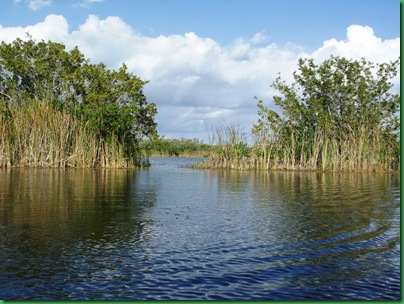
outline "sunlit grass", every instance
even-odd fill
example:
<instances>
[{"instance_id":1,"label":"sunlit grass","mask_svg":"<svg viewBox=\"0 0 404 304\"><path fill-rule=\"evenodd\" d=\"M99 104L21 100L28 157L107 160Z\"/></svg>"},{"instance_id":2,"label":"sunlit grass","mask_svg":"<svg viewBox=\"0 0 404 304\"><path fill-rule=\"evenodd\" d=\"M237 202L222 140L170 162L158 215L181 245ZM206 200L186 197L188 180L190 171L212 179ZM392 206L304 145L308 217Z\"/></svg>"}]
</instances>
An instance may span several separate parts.
<instances>
[{"instance_id":1,"label":"sunlit grass","mask_svg":"<svg viewBox=\"0 0 404 304\"><path fill-rule=\"evenodd\" d=\"M125 156L122 144L113 136L107 141L99 138L92 130L86 122L81 121L76 117L66 111L53 108L49 102L34 100L22 106L15 106L4 103L0 105L0 167L22 166L37 167L92 167L121 168L135 166L137 160L133 161Z\"/></svg>"},{"instance_id":2,"label":"sunlit grass","mask_svg":"<svg viewBox=\"0 0 404 304\"><path fill-rule=\"evenodd\" d=\"M201 167L234 169L243 170L255 169L268 170L305 170L338 171L373 172L400 170L399 160L394 153L394 147L390 146L376 130L371 131L363 129L358 132L348 133L340 140L328 135L324 130L315 133L312 142L300 141L297 132L291 132L291 136L287 138L279 138L273 134L267 133L255 138L252 144L248 145L248 135L238 125L232 124L230 125L221 125L210 133L210 143L213 147L209 156L209 161L202 163Z\"/></svg>"}]
</instances>

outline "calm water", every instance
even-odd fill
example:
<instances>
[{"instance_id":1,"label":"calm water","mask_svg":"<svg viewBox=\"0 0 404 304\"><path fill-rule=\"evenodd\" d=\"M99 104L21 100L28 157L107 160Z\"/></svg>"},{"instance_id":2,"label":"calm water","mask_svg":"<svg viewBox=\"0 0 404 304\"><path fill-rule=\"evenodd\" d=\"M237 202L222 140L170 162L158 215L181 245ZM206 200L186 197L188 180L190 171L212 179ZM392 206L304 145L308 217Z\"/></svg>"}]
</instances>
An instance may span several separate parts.
<instances>
[{"instance_id":1,"label":"calm water","mask_svg":"<svg viewBox=\"0 0 404 304\"><path fill-rule=\"evenodd\" d=\"M121 300L142 299L342 299L400 299L400 192L398 175L376 175L281 172L235 172L191 169L183 166L194 161L189 159L153 159L153 167L140 170L89 170L17 169L0 172L0 299L117 299Z\"/></svg>"}]
</instances>

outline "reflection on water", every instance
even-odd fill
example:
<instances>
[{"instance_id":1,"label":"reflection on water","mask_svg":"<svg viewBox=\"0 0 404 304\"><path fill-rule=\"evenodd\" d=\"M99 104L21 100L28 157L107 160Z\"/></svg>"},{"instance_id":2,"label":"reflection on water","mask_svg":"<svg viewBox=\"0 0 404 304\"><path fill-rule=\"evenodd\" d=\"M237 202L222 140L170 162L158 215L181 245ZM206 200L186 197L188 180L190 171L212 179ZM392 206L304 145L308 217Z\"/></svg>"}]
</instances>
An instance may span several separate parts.
<instances>
[{"instance_id":1,"label":"reflection on water","mask_svg":"<svg viewBox=\"0 0 404 304\"><path fill-rule=\"evenodd\" d=\"M181 166L192 163L191 159L152 159L152 168L137 170L96 170L14 169L10 171L0 171L0 272L0 299L11 299L269 299L400 299L400 199L399 176L387 174L309 173L297 172L240 172L217 170L196 170Z\"/></svg>"},{"instance_id":2,"label":"reflection on water","mask_svg":"<svg viewBox=\"0 0 404 304\"><path fill-rule=\"evenodd\" d=\"M57 239L61 239L68 244L75 243L85 235L92 239L97 239L101 236L105 236L105 229L117 229L121 227L120 221L130 221L132 217L136 218L141 214L142 209L151 207L155 200L154 188L147 185L143 185L137 182L136 171L102 170L66 170L34 169L18 169L8 172L3 172L0 176L0 200L1 212L0 223L3 228L14 227L5 230L18 238L20 232L23 243L34 242L35 251L40 254L38 246L45 245L44 250ZM141 232L142 226L131 226L132 230L119 236L128 237ZM116 240L116 236L110 235L111 241Z\"/></svg>"}]
</instances>

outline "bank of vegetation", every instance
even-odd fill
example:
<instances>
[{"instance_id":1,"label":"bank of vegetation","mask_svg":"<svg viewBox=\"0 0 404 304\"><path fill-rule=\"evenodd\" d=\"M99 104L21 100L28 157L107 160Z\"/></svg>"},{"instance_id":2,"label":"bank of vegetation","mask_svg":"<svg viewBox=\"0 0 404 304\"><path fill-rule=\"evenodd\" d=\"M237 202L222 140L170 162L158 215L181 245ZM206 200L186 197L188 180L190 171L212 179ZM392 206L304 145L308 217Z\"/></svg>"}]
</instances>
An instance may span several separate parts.
<instances>
[{"instance_id":1,"label":"bank of vegetation","mask_svg":"<svg viewBox=\"0 0 404 304\"><path fill-rule=\"evenodd\" d=\"M29 37L26 41L18 39L9 44L2 42L0 46L0 167L25 166L64 167L131 167L141 165L143 160L142 150L147 142L157 138L156 125L153 118L157 112L155 105L147 102L143 89L146 82L128 72L125 64L115 71L107 69L103 63L92 65L77 48L67 52L64 45L52 42L36 42Z\"/></svg>"},{"instance_id":2,"label":"bank of vegetation","mask_svg":"<svg viewBox=\"0 0 404 304\"><path fill-rule=\"evenodd\" d=\"M183 138L179 139L167 139L163 137L159 137L159 138L153 141L150 146L147 150L152 157L208 157L211 147L211 146L196 138L192 139Z\"/></svg>"},{"instance_id":3,"label":"bank of vegetation","mask_svg":"<svg viewBox=\"0 0 404 304\"><path fill-rule=\"evenodd\" d=\"M279 77L273 82L273 87L279 94L273 98L275 107L266 107L263 101L257 99L259 120L248 135L242 126L221 124L211 133L209 146L197 140L158 138L154 118L157 112L156 106L146 100L143 89L147 82L128 72L124 64L117 70L110 70L103 63L91 64L77 48L67 51L64 45L48 41L37 42L28 36L26 40L17 39L11 43L2 42L0 46L0 167L25 166L68 167L103 167L122 168L140 166L150 156L208 156L209 161L202 165L210 168L354 171L387 171L400 169L400 124L399 119L400 95L392 92L392 79L398 74L399 60L390 63L376 64L367 61L333 57L317 65L312 59L299 59L298 69L293 75L294 81L289 85Z\"/></svg>"},{"instance_id":4,"label":"bank of vegetation","mask_svg":"<svg viewBox=\"0 0 404 304\"><path fill-rule=\"evenodd\" d=\"M374 64L365 60L350 60L339 57L332 57L318 65L311 59L300 59L298 65L298 70L293 74L294 82L290 85L278 77L273 84L279 95L274 96L274 103L277 109L266 107L261 99L257 101L259 120L253 127L251 134L246 134L243 128L236 125L221 125L211 134L211 143L214 147L205 166L213 168L251 169L321 170L336 171L387 171L400 169L400 124L399 119L400 95L391 92L392 86L391 80L398 74L399 60L382 64Z\"/></svg>"}]
</instances>

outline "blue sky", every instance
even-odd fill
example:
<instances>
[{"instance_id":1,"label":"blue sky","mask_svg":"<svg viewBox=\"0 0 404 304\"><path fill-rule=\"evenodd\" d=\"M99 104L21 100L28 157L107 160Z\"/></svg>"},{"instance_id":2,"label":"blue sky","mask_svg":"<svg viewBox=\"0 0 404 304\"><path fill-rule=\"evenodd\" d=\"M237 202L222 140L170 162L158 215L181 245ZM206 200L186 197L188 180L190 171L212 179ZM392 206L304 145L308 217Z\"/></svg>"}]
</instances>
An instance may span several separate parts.
<instances>
[{"instance_id":1,"label":"blue sky","mask_svg":"<svg viewBox=\"0 0 404 304\"><path fill-rule=\"evenodd\" d=\"M49 14L62 14L69 22L71 31L77 29L86 19L89 14L94 14L103 19L109 16L119 16L141 34L149 36L177 34L193 32L202 37L209 37L223 44L228 44L240 37L249 37L258 32L264 31L275 42L281 44L292 42L311 49L320 47L323 41L330 38L344 39L347 26L354 24L367 25L372 27L377 35L386 39L398 37L400 32L400 18L399 1L395 0L290 0L286 1L280 0L107 0L99 1L61 0L43 0L44 6L35 10L29 8L29 1L2 0L2 9L0 15L0 23L3 27L16 26L26 26L42 21Z\"/></svg>"},{"instance_id":2,"label":"blue sky","mask_svg":"<svg viewBox=\"0 0 404 304\"><path fill-rule=\"evenodd\" d=\"M35 39L52 40L66 44L68 48L78 45L80 50L94 62L104 61L110 68L116 68L125 61L134 73L150 81L145 90L149 100L156 103L159 111L157 118L159 125L159 133L168 137L181 137L206 139L206 125L235 121L244 125L247 131L257 118L254 96L262 97L271 107L271 97L274 93L269 86L279 72L288 81L299 57L313 57L320 61L331 55L336 55L356 58L365 57L376 62L395 60L399 55L400 19L400 2L396 0L287 0L68 0L3 0L0 15L0 40L9 42L29 31Z\"/></svg>"}]
</instances>

